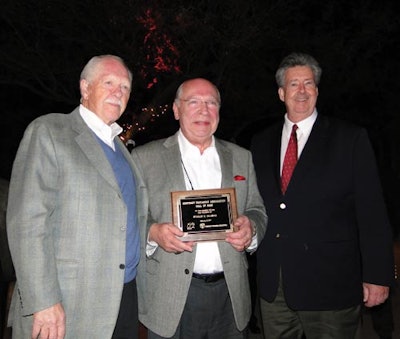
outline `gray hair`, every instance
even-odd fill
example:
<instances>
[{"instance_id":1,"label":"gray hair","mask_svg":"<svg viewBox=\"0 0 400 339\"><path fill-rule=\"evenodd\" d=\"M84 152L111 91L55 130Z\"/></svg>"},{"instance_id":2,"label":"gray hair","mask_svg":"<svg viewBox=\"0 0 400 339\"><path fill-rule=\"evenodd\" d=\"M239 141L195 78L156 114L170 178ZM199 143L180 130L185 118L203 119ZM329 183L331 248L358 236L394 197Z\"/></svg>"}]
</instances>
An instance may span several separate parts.
<instances>
[{"instance_id":1,"label":"gray hair","mask_svg":"<svg viewBox=\"0 0 400 339\"><path fill-rule=\"evenodd\" d=\"M300 66L308 66L312 70L314 77L315 84L318 86L322 74L322 70L317 61L310 55L303 53L292 53L285 57L280 64L276 72L275 77L278 87L283 87L285 83L285 74L288 69L293 67Z\"/></svg>"},{"instance_id":2,"label":"gray hair","mask_svg":"<svg viewBox=\"0 0 400 339\"><path fill-rule=\"evenodd\" d=\"M117 56L113 55L99 55L101 56L96 56L92 57L84 67L82 71L80 76L80 80L84 79L88 81L89 83L96 75L96 73L97 69L105 59L113 59L119 62L127 69L129 75L129 79L131 83L133 77L131 72L126 64L123 59Z\"/></svg>"}]
</instances>

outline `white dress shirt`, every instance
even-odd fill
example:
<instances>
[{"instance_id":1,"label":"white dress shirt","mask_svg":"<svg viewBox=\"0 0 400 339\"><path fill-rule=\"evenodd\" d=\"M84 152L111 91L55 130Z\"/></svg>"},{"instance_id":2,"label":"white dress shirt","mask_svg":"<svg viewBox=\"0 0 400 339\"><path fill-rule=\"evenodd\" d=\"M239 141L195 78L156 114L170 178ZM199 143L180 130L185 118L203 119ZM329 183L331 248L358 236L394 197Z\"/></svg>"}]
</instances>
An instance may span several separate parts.
<instances>
[{"instance_id":1,"label":"white dress shirt","mask_svg":"<svg viewBox=\"0 0 400 339\"><path fill-rule=\"evenodd\" d=\"M310 116L303 120L297 123L298 128L296 131L298 146L298 159L300 156L308 139L312 129L314 123L317 117L317 111L315 110ZM280 164L281 164L280 170L282 174L283 163L286 151L294 123L289 120L286 113L285 115L285 121L283 126L281 144L281 160Z\"/></svg>"},{"instance_id":2,"label":"white dress shirt","mask_svg":"<svg viewBox=\"0 0 400 339\"><path fill-rule=\"evenodd\" d=\"M180 130L178 134L178 141L181 153L182 167L185 178L186 190L210 189L221 188L222 176L219 156L215 147L215 140L212 136L212 142L210 146L204 150L202 155L199 149L188 141ZM197 243L196 257L193 271L196 273L209 274L223 271L223 268L217 243L216 241L203 241Z\"/></svg>"},{"instance_id":3,"label":"white dress shirt","mask_svg":"<svg viewBox=\"0 0 400 339\"><path fill-rule=\"evenodd\" d=\"M201 154L199 149L188 141L179 129L178 136L178 142L180 150L182 163L182 170L184 174L185 184L187 190L209 189L214 189L221 188L222 176L219 156L216 149L214 136L212 139L212 144ZM196 256L193 272L201 274L211 274L224 271L223 269L217 241L202 241L197 243ZM158 246L156 242L147 240L146 255L150 256L154 253ZM251 244L246 250L250 252L257 247L257 235L254 235Z\"/></svg>"},{"instance_id":4,"label":"white dress shirt","mask_svg":"<svg viewBox=\"0 0 400 339\"><path fill-rule=\"evenodd\" d=\"M115 147L114 138L118 135L123 131L122 127L121 127L115 122L110 125L108 125L102 120L94 113L82 105L80 105L79 108L80 115L88 126L96 135L98 137L115 151Z\"/></svg>"}]
</instances>

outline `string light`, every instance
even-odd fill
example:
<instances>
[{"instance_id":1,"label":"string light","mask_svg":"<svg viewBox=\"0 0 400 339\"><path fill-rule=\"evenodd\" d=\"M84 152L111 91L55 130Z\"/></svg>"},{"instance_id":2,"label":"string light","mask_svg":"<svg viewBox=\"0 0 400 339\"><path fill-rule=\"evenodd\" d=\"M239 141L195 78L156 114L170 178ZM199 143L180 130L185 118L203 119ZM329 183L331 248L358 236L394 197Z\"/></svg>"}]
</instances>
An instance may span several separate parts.
<instances>
[{"instance_id":1,"label":"string light","mask_svg":"<svg viewBox=\"0 0 400 339\"><path fill-rule=\"evenodd\" d=\"M145 82L145 88L148 90L154 90L159 83L159 76L163 73L181 73L179 62L179 51L177 47L169 36L163 17L158 10L148 6L136 19L138 23L142 25L145 33L143 40L145 63L141 66L140 74ZM135 135L146 130L147 123L154 123L170 109L170 105L167 104L158 106L147 106L142 108L140 113L133 118L139 120L132 123L126 123L122 124L123 131L120 135L120 139L127 145L132 140Z\"/></svg>"},{"instance_id":2,"label":"string light","mask_svg":"<svg viewBox=\"0 0 400 339\"><path fill-rule=\"evenodd\" d=\"M127 144L129 140L133 138L133 136L137 134L146 130L146 126L148 122L153 123L159 118L163 116L167 113L170 108L170 104L161 105L156 107L151 106L147 107L143 107L140 114L141 122L126 123L122 124L123 132L119 136L122 141Z\"/></svg>"}]
</instances>

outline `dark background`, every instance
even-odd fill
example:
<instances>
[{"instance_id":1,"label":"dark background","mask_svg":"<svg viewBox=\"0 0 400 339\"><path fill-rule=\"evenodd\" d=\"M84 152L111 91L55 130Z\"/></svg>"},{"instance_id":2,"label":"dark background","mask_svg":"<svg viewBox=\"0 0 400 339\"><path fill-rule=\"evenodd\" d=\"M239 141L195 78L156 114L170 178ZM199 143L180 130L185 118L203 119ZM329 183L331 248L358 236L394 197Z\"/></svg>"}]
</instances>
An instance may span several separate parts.
<instances>
[{"instance_id":1,"label":"dark background","mask_svg":"<svg viewBox=\"0 0 400 339\"><path fill-rule=\"evenodd\" d=\"M266 0L146 0L138 1L68 0L1 0L0 25L0 125L0 176L9 179L13 159L24 130L29 122L38 116L51 112L69 112L79 104L78 80L81 69L92 56L102 54L115 54L124 58L134 74L133 89L129 105L120 122L125 128L125 135L135 140L137 144L172 134L177 128L170 107L177 85L186 78L204 76L218 85L222 95L221 120L217 135L222 138L234 141L246 146L255 131L282 116L285 108L278 98L274 74L281 59L292 51L311 53L320 63L323 69L318 106L319 113L338 117L354 122L367 128L376 153L389 210L396 230L399 224L400 138L397 128L399 122L398 99L400 92L399 14L397 1L341 0L330 1Z\"/></svg>"}]
</instances>

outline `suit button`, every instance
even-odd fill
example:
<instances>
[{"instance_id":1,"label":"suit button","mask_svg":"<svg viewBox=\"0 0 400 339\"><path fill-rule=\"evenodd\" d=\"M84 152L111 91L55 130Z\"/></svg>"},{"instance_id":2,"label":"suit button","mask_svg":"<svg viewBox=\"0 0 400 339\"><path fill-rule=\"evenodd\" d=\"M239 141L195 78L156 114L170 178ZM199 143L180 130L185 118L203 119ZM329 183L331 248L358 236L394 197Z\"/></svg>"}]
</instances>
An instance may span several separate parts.
<instances>
[{"instance_id":1,"label":"suit button","mask_svg":"<svg viewBox=\"0 0 400 339\"><path fill-rule=\"evenodd\" d=\"M184 270L185 274L189 274L190 272L190 270L188 269L186 269Z\"/></svg>"},{"instance_id":2,"label":"suit button","mask_svg":"<svg viewBox=\"0 0 400 339\"><path fill-rule=\"evenodd\" d=\"M120 264L119 267L121 269L125 269L125 265L124 264Z\"/></svg>"},{"instance_id":3,"label":"suit button","mask_svg":"<svg viewBox=\"0 0 400 339\"><path fill-rule=\"evenodd\" d=\"M286 209L286 204L285 203L281 203L279 206L281 210L282 208L282 210Z\"/></svg>"},{"instance_id":4,"label":"suit button","mask_svg":"<svg viewBox=\"0 0 400 339\"><path fill-rule=\"evenodd\" d=\"M275 238L279 239L280 238L280 234L278 232L275 237Z\"/></svg>"}]
</instances>

